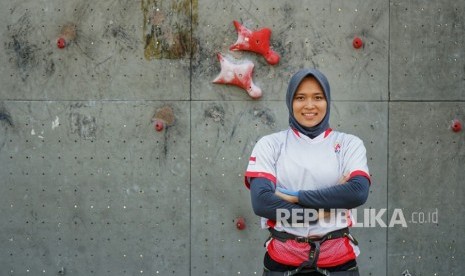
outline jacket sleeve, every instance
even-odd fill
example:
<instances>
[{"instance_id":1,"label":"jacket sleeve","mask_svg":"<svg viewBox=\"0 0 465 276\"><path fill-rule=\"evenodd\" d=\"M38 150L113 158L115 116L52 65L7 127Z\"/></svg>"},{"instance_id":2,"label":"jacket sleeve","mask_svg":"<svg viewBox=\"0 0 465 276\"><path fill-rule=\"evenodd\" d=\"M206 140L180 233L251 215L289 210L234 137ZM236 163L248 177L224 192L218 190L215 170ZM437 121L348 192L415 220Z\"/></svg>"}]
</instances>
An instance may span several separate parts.
<instances>
[{"instance_id":1,"label":"jacket sleeve","mask_svg":"<svg viewBox=\"0 0 465 276\"><path fill-rule=\"evenodd\" d=\"M259 178L252 178L251 181L250 189L252 206L255 214L262 217L275 221L279 219L277 212L278 208L290 215L286 220L290 223L293 221L296 222L303 222L303 218L300 220L292 220L292 210L300 211L300 217L302 217L304 207L298 204L294 204L284 200L279 197L275 195L275 185L269 179L263 178L257 177ZM306 222L313 222L307 218Z\"/></svg>"},{"instance_id":2,"label":"jacket sleeve","mask_svg":"<svg viewBox=\"0 0 465 276\"><path fill-rule=\"evenodd\" d=\"M308 208L321 209L328 209L337 208L352 209L364 204L368 197L370 184L369 179L364 176L355 176L350 178L347 183L336 185L328 188L316 190L300 190L298 194L298 204Z\"/></svg>"}]
</instances>

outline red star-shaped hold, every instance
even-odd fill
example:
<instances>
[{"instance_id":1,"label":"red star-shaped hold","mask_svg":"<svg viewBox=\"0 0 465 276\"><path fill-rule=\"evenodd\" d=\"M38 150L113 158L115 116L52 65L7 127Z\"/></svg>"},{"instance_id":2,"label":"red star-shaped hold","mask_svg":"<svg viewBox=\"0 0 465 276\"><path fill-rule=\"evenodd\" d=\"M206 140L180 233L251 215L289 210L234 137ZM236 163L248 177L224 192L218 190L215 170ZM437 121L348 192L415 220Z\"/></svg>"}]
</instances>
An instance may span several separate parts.
<instances>
[{"instance_id":1,"label":"red star-shaped hold","mask_svg":"<svg viewBox=\"0 0 465 276\"><path fill-rule=\"evenodd\" d=\"M263 28L256 31L252 31L248 29L242 25L237 21L233 21L235 27L238 34L238 38L235 44L230 47L230 50L238 50L251 51L262 55L270 65L274 65L278 63L280 58L278 54L270 48L270 44L271 30L268 28Z\"/></svg>"},{"instance_id":2,"label":"red star-shaped hold","mask_svg":"<svg viewBox=\"0 0 465 276\"><path fill-rule=\"evenodd\" d=\"M252 76L254 65L251 61L245 60L240 63L235 63L227 59L219 53L217 55L221 65L221 71L219 75L213 80L213 83L222 84L228 84L237 86L247 91L250 97L255 99L262 96L262 90L253 83Z\"/></svg>"}]
</instances>

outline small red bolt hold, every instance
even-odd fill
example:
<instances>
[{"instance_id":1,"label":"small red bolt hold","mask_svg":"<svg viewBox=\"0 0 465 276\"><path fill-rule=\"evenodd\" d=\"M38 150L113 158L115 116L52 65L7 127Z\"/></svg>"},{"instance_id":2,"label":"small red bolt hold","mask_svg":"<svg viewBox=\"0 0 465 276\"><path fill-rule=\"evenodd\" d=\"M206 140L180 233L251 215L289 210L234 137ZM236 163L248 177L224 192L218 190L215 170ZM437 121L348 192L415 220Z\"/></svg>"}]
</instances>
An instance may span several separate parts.
<instances>
[{"instance_id":1,"label":"small red bolt hold","mask_svg":"<svg viewBox=\"0 0 465 276\"><path fill-rule=\"evenodd\" d=\"M454 132L460 132L462 128L462 124L461 123L458 119L455 119L452 121L451 128Z\"/></svg>"},{"instance_id":2,"label":"small red bolt hold","mask_svg":"<svg viewBox=\"0 0 465 276\"><path fill-rule=\"evenodd\" d=\"M61 38L58 38L57 43L57 47L61 49L65 48L66 46L66 41L63 37L59 37Z\"/></svg>"},{"instance_id":3,"label":"small red bolt hold","mask_svg":"<svg viewBox=\"0 0 465 276\"><path fill-rule=\"evenodd\" d=\"M362 38L356 37L353 40L353 47L357 49L361 48L363 45L363 41L360 39Z\"/></svg>"},{"instance_id":4,"label":"small red bolt hold","mask_svg":"<svg viewBox=\"0 0 465 276\"><path fill-rule=\"evenodd\" d=\"M151 121L155 130L159 132L171 126L175 123L175 119L173 109L169 106L165 106L156 110L155 114L152 118Z\"/></svg>"},{"instance_id":5,"label":"small red bolt hold","mask_svg":"<svg viewBox=\"0 0 465 276\"><path fill-rule=\"evenodd\" d=\"M235 221L236 227L238 230L242 230L246 228L245 219L242 217L237 217Z\"/></svg>"},{"instance_id":6,"label":"small red bolt hold","mask_svg":"<svg viewBox=\"0 0 465 276\"><path fill-rule=\"evenodd\" d=\"M162 131L164 128L164 122L160 120L156 120L154 124L154 127L156 131Z\"/></svg>"}]
</instances>

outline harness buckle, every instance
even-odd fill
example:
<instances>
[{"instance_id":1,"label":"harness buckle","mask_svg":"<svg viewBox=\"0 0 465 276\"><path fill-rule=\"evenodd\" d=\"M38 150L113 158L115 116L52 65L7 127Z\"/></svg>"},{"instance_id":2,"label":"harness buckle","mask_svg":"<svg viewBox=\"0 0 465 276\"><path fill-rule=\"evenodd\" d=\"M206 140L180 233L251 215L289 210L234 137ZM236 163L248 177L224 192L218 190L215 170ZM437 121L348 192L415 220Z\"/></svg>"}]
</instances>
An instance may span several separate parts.
<instances>
[{"instance_id":1,"label":"harness buckle","mask_svg":"<svg viewBox=\"0 0 465 276\"><path fill-rule=\"evenodd\" d=\"M300 243L309 243L313 242L313 240L307 237L303 237L299 236L297 238L296 236L294 240Z\"/></svg>"}]
</instances>

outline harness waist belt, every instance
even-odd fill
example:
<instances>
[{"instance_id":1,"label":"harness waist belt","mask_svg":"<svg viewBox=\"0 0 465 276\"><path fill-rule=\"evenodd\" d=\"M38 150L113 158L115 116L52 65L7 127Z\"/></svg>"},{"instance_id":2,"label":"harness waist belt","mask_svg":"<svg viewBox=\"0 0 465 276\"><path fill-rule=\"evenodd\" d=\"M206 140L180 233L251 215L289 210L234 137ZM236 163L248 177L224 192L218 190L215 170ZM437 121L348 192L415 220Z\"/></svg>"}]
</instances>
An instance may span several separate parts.
<instances>
[{"instance_id":1,"label":"harness waist belt","mask_svg":"<svg viewBox=\"0 0 465 276\"><path fill-rule=\"evenodd\" d=\"M314 239L307 237L298 236L285 232L278 231L273 228L268 228L271 237L279 240L283 242L290 240L294 240L300 243L309 243L311 244L315 242L323 243L324 241L334 239L340 238L347 237L356 245L358 245L358 241L351 235L347 227L342 229L341 229L330 232L322 237L318 239Z\"/></svg>"}]
</instances>

